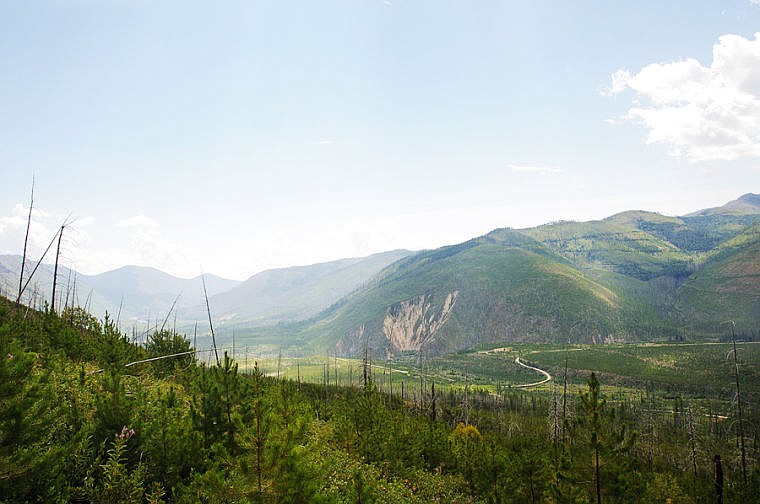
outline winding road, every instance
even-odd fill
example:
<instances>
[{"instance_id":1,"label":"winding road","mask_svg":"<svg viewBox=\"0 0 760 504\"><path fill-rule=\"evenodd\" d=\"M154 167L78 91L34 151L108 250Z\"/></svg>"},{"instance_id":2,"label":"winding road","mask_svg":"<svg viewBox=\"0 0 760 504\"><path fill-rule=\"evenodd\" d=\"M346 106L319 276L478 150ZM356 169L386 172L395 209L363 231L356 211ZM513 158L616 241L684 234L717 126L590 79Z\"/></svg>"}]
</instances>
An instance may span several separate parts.
<instances>
[{"instance_id":1,"label":"winding road","mask_svg":"<svg viewBox=\"0 0 760 504\"><path fill-rule=\"evenodd\" d=\"M532 383L517 385L513 385L514 388L525 388L537 386L545 383L552 380L552 376L548 372L538 368L529 365L522 362L519 356L515 358L515 363L525 368L541 373L545 378L540 381Z\"/></svg>"}]
</instances>

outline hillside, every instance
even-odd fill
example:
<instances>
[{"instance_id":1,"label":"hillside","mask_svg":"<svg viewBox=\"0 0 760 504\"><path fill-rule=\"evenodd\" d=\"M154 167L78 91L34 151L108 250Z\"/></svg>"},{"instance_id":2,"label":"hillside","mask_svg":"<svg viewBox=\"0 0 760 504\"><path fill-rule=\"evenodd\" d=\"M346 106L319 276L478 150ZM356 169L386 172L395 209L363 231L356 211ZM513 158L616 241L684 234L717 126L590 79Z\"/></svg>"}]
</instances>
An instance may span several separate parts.
<instances>
[{"instance_id":1,"label":"hillside","mask_svg":"<svg viewBox=\"0 0 760 504\"><path fill-rule=\"evenodd\" d=\"M751 214L752 206L731 204L678 218L642 211L624 212L596 222L559 222L522 230L502 229L460 244L414 254L387 267L373 281L311 321L278 334L311 345L312 350L333 351L345 355L357 355L367 347L379 354L393 355L408 352L442 352L468 348L477 343L526 341L599 343L616 341L671 340L726 337L727 319L734 319L741 334L756 335L755 322L760 314L760 235L755 227L760 221L760 210ZM743 196L741 202L754 202L753 194Z\"/></svg>"},{"instance_id":2,"label":"hillside","mask_svg":"<svg viewBox=\"0 0 760 504\"><path fill-rule=\"evenodd\" d=\"M227 328L256 326L298 321L313 316L361 286L387 265L410 254L410 251L396 250L360 258L352 258L305 266L268 270L254 275L244 282L226 279L209 274L205 274L205 282L213 317ZM57 310L65 303L84 307L101 318L106 312L126 325L135 324L142 326L164 319L170 311L180 329L191 330L196 321L206 322L207 316L202 277L183 279L149 267L128 266L96 275L84 275L61 265L58 272ZM27 304L41 307L51 297L53 278L53 266L42 263L22 299ZM0 293L15 299L21 262L21 256L0 256ZM27 263L26 279L34 266Z\"/></svg>"},{"instance_id":3,"label":"hillside","mask_svg":"<svg viewBox=\"0 0 760 504\"><path fill-rule=\"evenodd\" d=\"M679 289L677 307L682 313L686 328L692 333L725 336L729 330L728 321L733 319L743 336L760 337L758 322L760 307L760 224L749 227L735 237L723 243L713 251L702 267L687 279Z\"/></svg>"},{"instance_id":4,"label":"hillside","mask_svg":"<svg viewBox=\"0 0 760 504\"><path fill-rule=\"evenodd\" d=\"M306 319L317 314L361 286L387 265L409 255L409 251L397 250L359 258L351 258L313 265L269 270L257 274L233 288L211 297L210 302L214 316L228 325L251 327ZM194 316L200 319L207 314L195 311ZM194 312L186 311L186 317Z\"/></svg>"},{"instance_id":5,"label":"hillside","mask_svg":"<svg viewBox=\"0 0 760 504\"><path fill-rule=\"evenodd\" d=\"M92 313L101 318L107 311L113 318L117 317L126 324L141 324L155 323L156 319L166 317L176 300L176 309L180 310L184 307L199 306L205 302L201 277L187 279L179 278L149 267L129 266L95 275L85 275L61 265L58 271L58 278L56 307L59 311L64 304L86 307ZM38 306L51 299L54 266L42 263L37 270L23 297L25 303ZM17 293L21 256L0 256L0 285L3 293ZM205 275L206 288L210 296L234 287L240 282L210 275ZM36 265L36 261L26 266L25 280Z\"/></svg>"},{"instance_id":6,"label":"hillside","mask_svg":"<svg viewBox=\"0 0 760 504\"><path fill-rule=\"evenodd\" d=\"M688 215L690 216L708 215L721 214L757 214L760 210L760 195L757 194L747 193L736 199L727 203L720 207L712 208L701 210Z\"/></svg>"},{"instance_id":7,"label":"hillside","mask_svg":"<svg viewBox=\"0 0 760 504\"><path fill-rule=\"evenodd\" d=\"M119 309L119 299L113 302L93 289L84 276L62 265L58 269L58 280L56 305L59 309L65 304L73 304L77 306L87 306L91 312L100 315L107 311L112 314L116 314ZM54 266L42 263L33 276L22 296L22 303L32 306L40 307L51 300ZM15 255L0 255L0 294L15 299L17 295L19 286L19 275L22 257ZM27 263L25 270L25 283L36 265L36 260ZM125 317L137 316L137 313L124 311Z\"/></svg>"},{"instance_id":8,"label":"hillside","mask_svg":"<svg viewBox=\"0 0 760 504\"><path fill-rule=\"evenodd\" d=\"M395 362L393 370L352 359L300 359L289 376L280 377L280 358L266 369L225 353L217 363L199 365L188 339L172 331L153 331L144 342L137 342L117 330L112 321L100 322L81 309L38 312L0 297L0 494L4 503L53 502L130 503L148 502L389 503L592 502L596 487L604 491L605 502L713 502L714 453L736 454L738 420L733 405L733 380L724 356L729 345L611 345L604 347L524 344L508 348L465 352L429 359L424 367ZM726 502L754 502L758 492L757 448L747 435L747 483L738 462L725 462ZM527 389L518 385L537 378L513 362L515 357L526 358L557 375L567 369L568 383L560 397L550 383ZM747 425L758 424L755 385L742 389ZM427 260L442 261L495 245L478 240ZM598 486L590 485L594 456L590 439L597 439L604 451ZM757 365L742 368L742 376L751 384L757 382ZM752 363L760 348L744 343L741 354ZM649 379L644 396L641 378Z\"/></svg>"}]
</instances>

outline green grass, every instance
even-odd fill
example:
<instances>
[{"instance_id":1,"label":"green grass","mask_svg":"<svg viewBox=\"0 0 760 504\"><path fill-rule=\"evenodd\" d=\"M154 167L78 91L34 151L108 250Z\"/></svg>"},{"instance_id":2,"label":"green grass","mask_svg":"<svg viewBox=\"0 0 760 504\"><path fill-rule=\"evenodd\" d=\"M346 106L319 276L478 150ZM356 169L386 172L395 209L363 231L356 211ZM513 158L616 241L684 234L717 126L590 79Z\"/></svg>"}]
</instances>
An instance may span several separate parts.
<instances>
[{"instance_id":1,"label":"green grass","mask_svg":"<svg viewBox=\"0 0 760 504\"><path fill-rule=\"evenodd\" d=\"M660 397L688 397L730 403L735 393L733 357L729 343L624 344L616 345L557 345L517 343L508 345L481 344L471 350L437 356L421 357L415 354L407 354L391 360L374 361L372 370L374 381L384 390L400 393L402 381L407 390L418 390L421 382L427 387L434 382L438 391L463 390L465 386L493 393L503 393L518 385L540 381L543 375L519 366L515 362L516 357L553 375L554 381L526 390L532 393L547 394L562 384L566 358L570 388L573 393L583 389L591 371L597 372L608 394L619 396L641 396L647 388L657 391ZM360 386L362 382L362 364L360 360L329 357L282 357L279 362L279 375L295 380L299 377L304 382L323 383L325 372L329 372L329 384ZM760 343L737 343L741 382L747 398L758 398L760 391ZM277 376L278 358L270 356L262 358L247 357L250 367L256 359L263 372ZM237 360L244 369L242 356L238 355Z\"/></svg>"},{"instance_id":2,"label":"green grass","mask_svg":"<svg viewBox=\"0 0 760 504\"><path fill-rule=\"evenodd\" d=\"M566 356L569 369L601 372L613 379L628 383L651 382L661 387L684 390L691 393L730 394L735 386L734 377L733 357L730 343L705 343L675 344L649 344L572 347L566 351L562 349L536 349L528 355L531 361L556 371L563 369ZM759 389L760 368L756 364L760 355L760 343L738 343L741 375L747 390L756 393Z\"/></svg>"}]
</instances>

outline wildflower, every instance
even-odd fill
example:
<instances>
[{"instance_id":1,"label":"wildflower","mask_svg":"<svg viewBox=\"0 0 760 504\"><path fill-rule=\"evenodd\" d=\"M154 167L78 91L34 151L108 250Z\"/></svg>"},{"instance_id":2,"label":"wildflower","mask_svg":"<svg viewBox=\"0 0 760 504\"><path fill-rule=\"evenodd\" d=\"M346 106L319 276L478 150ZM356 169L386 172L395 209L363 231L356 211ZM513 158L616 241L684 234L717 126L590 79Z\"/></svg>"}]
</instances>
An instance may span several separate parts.
<instances>
[{"instance_id":1,"label":"wildflower","mask_svg":"<svg viewBox=\"0 0 760 504\"><path fill-rule=\"evenodd\" d=\"M13 359L14 356L10 353L9 354L8 352L7 357L9 360Z\"/></svg>"},{"instance_id":2,"label":"wildflower","mask_svg":"<svg viewBox=\"0 0 760 504\"><path fill-rule=\"evenodd\" d=\"M129 428L129 429L125 426L124 425L121 431L117 436L120 439L128 439L135 435L135 431L133 428Z\"/></svg>"}]
</instances>

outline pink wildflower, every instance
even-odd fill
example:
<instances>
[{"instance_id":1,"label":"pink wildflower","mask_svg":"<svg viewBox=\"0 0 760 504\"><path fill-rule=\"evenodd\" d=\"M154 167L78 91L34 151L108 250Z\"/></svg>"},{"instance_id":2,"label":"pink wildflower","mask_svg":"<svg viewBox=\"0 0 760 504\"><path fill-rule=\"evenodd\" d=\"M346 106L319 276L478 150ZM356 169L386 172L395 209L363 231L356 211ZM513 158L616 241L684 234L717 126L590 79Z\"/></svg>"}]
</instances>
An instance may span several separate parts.
<instances>
[{"instance_id":1,"label":"pink wildflower","mask_svg":"<svg viewBox=\"0 0 760 504\"><path fill-rule=\"evenodd\" d=\"M135 431L133 428L129 428L129 429L125 426L122 427L121 433L116 436L120 439L128 439L135 435Z\"/></svg>"}]
</instances>

